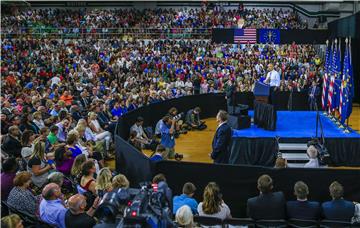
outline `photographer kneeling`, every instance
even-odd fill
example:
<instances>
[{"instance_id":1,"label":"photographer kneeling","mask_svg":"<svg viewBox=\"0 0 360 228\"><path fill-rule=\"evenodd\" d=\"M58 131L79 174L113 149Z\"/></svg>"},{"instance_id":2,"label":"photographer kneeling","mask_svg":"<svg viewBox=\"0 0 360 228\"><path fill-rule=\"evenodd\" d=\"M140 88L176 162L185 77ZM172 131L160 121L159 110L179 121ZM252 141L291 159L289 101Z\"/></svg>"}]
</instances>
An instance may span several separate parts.
<instances>
[{"instance_id":1,"label":"photographer kneeling","mask_svg":"<svg viewBox=\"0 0 360 228\"><path fill-rule=\"evenodd\" d=\"M193 108L195 109L191 109L187 112L186 117L186 124L193 129L202 130L206 129L207 127L207 125L205 123L205 121L201 121L200 119L200 115L201 109L198 107Z\"/></svg>"}]
</instances>

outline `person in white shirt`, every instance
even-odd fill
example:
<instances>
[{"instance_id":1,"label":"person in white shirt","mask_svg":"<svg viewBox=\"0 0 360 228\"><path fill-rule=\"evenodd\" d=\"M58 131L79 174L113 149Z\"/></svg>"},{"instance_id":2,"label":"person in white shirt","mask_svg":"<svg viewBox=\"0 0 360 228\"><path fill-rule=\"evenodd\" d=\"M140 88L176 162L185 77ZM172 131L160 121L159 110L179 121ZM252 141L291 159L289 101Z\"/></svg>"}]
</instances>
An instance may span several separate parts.
<instances>
[{"instance_id":1,"label":"person in white shirt","mask_svg":"<svg viewBox=\"0 0 360 228\"><path fill-rule=\"evenodd\" d=\"M150 144L151 142L151 141L147 136L143 129L142 124L143 126L144 119L142 117L138 117L135 124L130 128L130 132L133 131L135 131L137 135L136 136L137 139L141 142L142 146L142 148L145 148L145 146Z\"/></svg>"},{"instance_id":2,"label":"person in white shirt","mask_svg":"<svg viewBox=\"0 0 360 228\"><path fill-rule=\"evenodd\" d=\"M222 199L219 186L214 182L209 182L207 186L205 187L203 195L203 202L200 202L197 209L200 216L205 216L218 218L223 220L227 218L232 218L231 213L229 208Z\"/></svg>"},{"instance_id":3,"label":"person in white shirt","mask_svg":"<svg viewBox=\"0 0 360 228\"><path fill-rule=\"evenodd\" d=\"M318 153L317 149L313 146L309 146L307 150L307 154L309 158L309 162L307 162L304 166L304 168L318 168L320 167L318 159Z\"/></svg>"},{"instance_id":4,"label":"person in white shirt","mask_svg":"<svg viewBox=\"0 0 360 228\"><path fill-rule=\"evenodd\" d=\"M179 78L178 77L175 83L175 87L178 88L184 88L185 86L184 82Z\"/></svg>"},{"instance_id":5,"label":"person in white shirt","mask_svg":"<svg viewBox=\"0 0 360 228\"><path fill-rule=\"evenodd\" d=\"M271 88L272 87L279 87L280 85L280 75L275 69L274 71L274 67L273 64L269 64L268 67L268 71L267 76L265 82L269 84Z\"/></svg>"}]
</instances>

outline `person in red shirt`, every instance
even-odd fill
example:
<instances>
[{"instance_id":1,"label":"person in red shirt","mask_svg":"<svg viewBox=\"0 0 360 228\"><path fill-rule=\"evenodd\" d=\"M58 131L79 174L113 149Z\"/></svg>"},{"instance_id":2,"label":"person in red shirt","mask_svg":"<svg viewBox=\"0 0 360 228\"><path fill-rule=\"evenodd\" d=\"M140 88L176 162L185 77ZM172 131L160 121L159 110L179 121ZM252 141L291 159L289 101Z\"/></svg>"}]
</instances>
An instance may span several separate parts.
<instances>
[{"instance_id":1,"label":"person in red shirt","mask_svg":"<svg viewBox=\"0 0 360 228\"><path fill-rule=\"evenodd\" d=\"M66 106L71 106L72 104L73 98L74 97L70 95L68 91L65 90L63 94L60 98L60 100L63 100L65 102Z\"/></svg>"}]
</instances>

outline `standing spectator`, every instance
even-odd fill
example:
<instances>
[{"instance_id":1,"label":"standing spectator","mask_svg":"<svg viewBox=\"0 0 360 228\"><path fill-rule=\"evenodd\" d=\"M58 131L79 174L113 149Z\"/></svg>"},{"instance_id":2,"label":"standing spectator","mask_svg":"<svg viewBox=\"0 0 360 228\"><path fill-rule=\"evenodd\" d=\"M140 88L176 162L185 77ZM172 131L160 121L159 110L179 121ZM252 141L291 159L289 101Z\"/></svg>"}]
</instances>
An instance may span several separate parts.
<instances>
[{"instance_id":1,"label":"standing spectator","mask_svg":"<svg viewBox=\"0 0 360 228\"><path fill-rule=\"evenodd\" d=\"M13 181L16 175L17 169L18 169L18 165L15 158L7 158L2 164L1 182L1 199L5 201L6 201L10 192L14 185Z\"/></svg>"},{"instance_id":2,"label":"standing spectator","mask_svg":"<svg viewBox=\"0 0 360 228\"><path fill-rule=\"evenodd\" d=\"M175 139L174 135L175 127L175 120L170 118L171 117L167 115L161 120L163 120L161 124L160 125L161 141L161 145L165 147L166 152L164 156L164 159L173 159L175 155L175 149L174 151L175 143Z\"/></svg>"},{"instance_id":3,"label":"standing spectator","mask_svg":"<svg viewBox=\"0 0 360 228\"><path fill-rule=\"evenodd\" d=\"M39 199L39 198L34 196L32 192L28 189L31 183L31 173L24 171L20 172L15 176L14 181L14 187L10 192L7 201L10 207L14 208L22 212L25 212L32 215L36 212Z\"/></svg>"},{"instance_id":4,"label":"standing spectator","mask_svg":"<svg viewBox=\"0 0 360 228\"><path fill-rule=\"evenodd\" d=\"M288 201L286 206L287 210L287 217L291 219L316 220L320 219L320 206L319 202L312 201L308 201L307 197L309 193L309 191L308 187L304 182L300 181L299 181L295 183L294 188L294 193L298 200L294 201Z\"/></svg>"},{"instance_id":5,"label":"standing spectator","mask_svg":"<svg viewBox=\"0 0 360 228\"><path fill-rule=\"evenodd\" d=\"M284 196L282 192L272 192L273 188L273 183L272 178L268 175L263 175L258 178L257 187L260 192L259 196L248 199L247 204L247 215L251 218L255 220L264 219L285 219L285 200Z\"/></svg>"},{"instance_id":6,"label":"standing spectator","mask_svg":"<svg viewBox=\"0 0 360 228\"><path fill-rule=\"evenodd\" d=\"M219 186L214 182L209 182L207 186L205 187L203 195L203 202L200 202L197 209L199 213L200 216L204 216L215 217L223 220L227 218L231 218L231 213L229 208L222 199L222 197Z\"/></svg>"},{"instance_id":7,"label":"standing spectator","mask_svg":"<svg viewBox=\"0 0 360 228\"><path fill-rule=\"evenodd\" d=\"M42 191L42 195L43 199L41 201L39 209L40 213L40 216L41 220L51 225L61 228L66 228L65 221L65 215L67 210L64 205L65 205L62 198L63 196L61 190L61 189L58 185L54 183L50 183L45 186Z\"/></svg>"},{"instance_id":8,"label":"standing spectator","mask_svg":"<svg viewBox=\"0 0 360 228\"><path fill-rule=\"evenodd\" d=\"M3 140L4 140L1 146L1 149L6 152L9 156L13 156L18 158L21 157L21 152L22 146L19 138L21 134L21 133L18 126L12 126L9 128L9 132L8 135L5 136Z\"/></svg>"},{"instance_id":9,"label":"standing spectator","mask_svg":"<svg viewBox=\"0 0 360 228\"><path fill-rule=\"evenodd\" d=\"M355 205L351 202L343 199L343 195L344 191L343 187L339 182L335 181L329 186L330 196L332 197L332 201L328 201L323 203L322 205L322 209L323 215L325 219L334 220L338 220L350 222L351 219L354 215L355 209Z\"/></svg>"},{"instance_id":10,"label":"standing spectator","mask_svg":"<svg viewBox=\"0 0 360 228\"><path fill-rule=\"evenodd\" d=\"M223 163L227 164L229 162L230 152L229 148L231 140L232 135L232 131L230 127L227 123L228 115L226 111L220 110L217 115L216 119L218 123L218 126L212 142L212 152L210 155L211 157L214 161L214 163Z\"/></svg>"},{"instance_id":11,"label":"standing spectator","mask_svg":"<svg viewBox=\"0 0 360 228\"><path fill-rule=\"evenodd\" d=\"M197 201L193 198L194 194L195 194L196 188L194 184L190 182L186 182L188 183L185 183L182 190L182 194L173 198L173 214L176 214L178 209L185 205L189 206L191 208L192 214L198 214L197 209L198 205Z\"/></svg>"}]
</instances>

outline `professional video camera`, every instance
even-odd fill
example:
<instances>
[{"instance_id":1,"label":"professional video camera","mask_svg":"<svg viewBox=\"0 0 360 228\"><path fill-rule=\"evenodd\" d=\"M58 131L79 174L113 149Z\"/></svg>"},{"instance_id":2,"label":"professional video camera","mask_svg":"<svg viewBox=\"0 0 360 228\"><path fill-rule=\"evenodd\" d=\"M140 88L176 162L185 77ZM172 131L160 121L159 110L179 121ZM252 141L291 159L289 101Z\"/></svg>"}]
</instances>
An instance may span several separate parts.
<instances>
[{"instance_id":1,"label":"professional video camera","mask_svg":"<svg viewBox=\"0 0 360 228\"><path fill-rule=\"evenodd\" d=\"M185 115L184 114L182 111L181 113L179 113L172 118L177 121L181 119L183 119L181 118Z\"/></svg>"},{"instance_id":2,"label":"professional video camera","mask_svg":"<svg viewBox=\"0 0 360 228\"><path fill-rule=\"evenodd\" d=\"M168 187L164 181L161 185L153 184L141 184L141 189L135 189L131 188L127 189L119 189L116 191L106 193L99 205L96 211L96 215L99 219L101 223L110 224L116 224L116 227L157 227L161 228L170 227L176 227L171 218L172 212L171 214L170 203L166 196L166 192Z\"/></svg>"}]
</instances>

